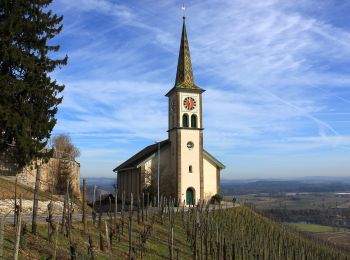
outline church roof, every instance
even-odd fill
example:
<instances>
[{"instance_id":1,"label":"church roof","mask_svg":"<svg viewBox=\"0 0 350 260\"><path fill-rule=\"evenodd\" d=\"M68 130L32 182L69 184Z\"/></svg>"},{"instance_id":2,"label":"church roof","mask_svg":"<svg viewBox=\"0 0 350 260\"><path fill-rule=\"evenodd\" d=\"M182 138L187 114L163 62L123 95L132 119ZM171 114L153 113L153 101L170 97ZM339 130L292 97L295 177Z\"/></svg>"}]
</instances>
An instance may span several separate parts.
<instances>
[{"instance_id":1,"label":"church roof","mask_svg":"<svg viewBox=\"0 0 350 260\"><path fill-rule=\"evenodd\" d=\"M158 143L156 143L146 147L134 155L124 162L118 166L113 170L114 172L122 170L124 170L132 168L136 168L143 162L148 158L152 156L157 153L158 147ZM206 159L210 161L219 167L219 168L224 169L226 165L224 165L212 155L210 153L203 149L203 155ZM170 143L169 139L160 142L160 148L167 147Z\"/></svg>"},{"instance_id":2,"label":"church roof","mask_svg":"<svg viewBox=\"0 0 350 260\"><path fill-rule=\"evenodd\" d=\"M225 169L225 165L224 165L212 155L210 153L203 149L203 154L205 158L212 162L220 168L223 169Z\"/></svg>"},{"instance_id":3,"label":"church roof","mask_svg":"<svg viewBox=\"0 0 350 260\"><path fill-rule=\"evenodd\" d=\"M118 166L113 170L114 172L119 171L124 169L135 168L137 167L139 163L143 161L153 154L157 152L158 147L158 143L156 143L146 147L139 152L134 155L124 162ZM167 138L167 140L161 141L160 144L160 148L162 148L170 144L170 142Z\"/></svg>"},{"instance_id":4,"label":"church roof","mask_svg":"<svg viewBox=\"0 0 350 260\"><path fill-rule=\"evenodd\" d=\"M175 89L198 90L203 91L204 90L195 85L192 67L189 47L187 35L186 31L185 18L184 16L183 18L183 23L181 39L180 46L178 61L176 77L175 84L171 91L170 92Z\"/></svg>"}]
</instances>

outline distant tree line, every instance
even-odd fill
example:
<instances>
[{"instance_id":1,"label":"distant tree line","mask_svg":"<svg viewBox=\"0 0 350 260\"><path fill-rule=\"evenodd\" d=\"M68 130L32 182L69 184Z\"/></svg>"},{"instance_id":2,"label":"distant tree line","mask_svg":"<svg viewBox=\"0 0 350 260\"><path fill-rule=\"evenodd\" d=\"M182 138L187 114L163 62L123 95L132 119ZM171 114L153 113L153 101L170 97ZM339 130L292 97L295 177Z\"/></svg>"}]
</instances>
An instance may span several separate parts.
<instances>
[{"instance_id":1,"label":"distant tree line","mask_svg":"<svg viewBox=\"0 0 350 260\"><path fill-rule=\"evenodd\" d=\"M271 209L260 211L265 215L276 220L283 222L304 223L302 222L308 223L326 225L330 226L350 228L350 209L346 208L332 209L309 209L291 210L283 208L276 209Z\"/></svg>"},{"instance_id":2,"label":"distant tree line","mask_svg":"<svg viewBox=\"0 0 350 260\"><path fill-rule=\"evenodd\" d=\"M258 181L245 183L241 183L233 181L231 182L223 182L221 186L222 193L225 195L241 195L261 193L266 193L272 195L289 192L294 192L298 193L303 192L335 192L350 191L350 184L347 183L335 182L305 183L301 181Z\"/></svg>"}]
</instances>

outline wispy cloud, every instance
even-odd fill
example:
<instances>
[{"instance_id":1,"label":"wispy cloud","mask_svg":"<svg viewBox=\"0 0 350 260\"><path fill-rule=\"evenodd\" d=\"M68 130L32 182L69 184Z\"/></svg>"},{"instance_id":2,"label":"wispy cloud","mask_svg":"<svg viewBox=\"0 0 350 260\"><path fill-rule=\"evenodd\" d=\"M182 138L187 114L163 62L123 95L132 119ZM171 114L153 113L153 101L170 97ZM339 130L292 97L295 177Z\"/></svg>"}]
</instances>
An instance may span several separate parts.
<instances>
[{"instance_id":1,"label":"wispy cloud","mask_svg":"<svg viewBox=\"0 0 350 260\"><path fill-rule=\"evenodd\" d=\"M316 161L329 159L329 169L349 156L350 70L350 26L341 10L350 10L350 6L344 3L340 9L330 1L279 1L275 0L259 1L200 1L190 2L187 11L187 28L196 83L207 90L204 94L205 146L227 165L226 178L231 173L255 176L266 173L278 175L296 162L286 158L298 158L300 154L306 156L298 170L308 175ZM67 67L52 75L66 85L63 103L60 108L56 133L69 132L82 149L82 162L89 162L89 175L98 168L91 165L91 156L95 153L96 159L106 162L97 164L106 175L114 166L147 144L167 137L167 101L164 95L172 86L175 75L181 25L181 6L175 1L119 2L103 0L74 1L60 0L54 5L55 11L65 15L65 29L57 40L62 45L62 53L69 54L70 62ZM343 168L338 170L342 173L350 169L350 165L344 162ZM243 163L254 165L247 170ZM258 167L259 161L267 167ZM269 170L268 163L276 165ZM312 7L317 3L317 11ZM250 160L257 160L255 165Z\"/></svg>"}]
</instances>

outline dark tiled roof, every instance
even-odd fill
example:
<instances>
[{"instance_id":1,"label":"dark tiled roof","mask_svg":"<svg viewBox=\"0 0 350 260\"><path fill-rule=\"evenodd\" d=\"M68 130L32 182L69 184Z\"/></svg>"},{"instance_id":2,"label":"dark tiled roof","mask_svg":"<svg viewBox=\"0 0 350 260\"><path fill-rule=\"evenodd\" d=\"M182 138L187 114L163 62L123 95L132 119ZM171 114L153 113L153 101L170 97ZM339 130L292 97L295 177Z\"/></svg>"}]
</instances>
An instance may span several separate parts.
<instances>
[{"instance_id":1,"label":"dark tiled roof","mask_svg":"<svg viewBox=\"0 0 350 260\"><path fill-rule=\"evenodd\" d=\"M176 88L199 89L201 89L194 84L194 80L192 68L190 53L188 41L186 30L185 21L185 17L183 17L183 25L181 39L179 54L175 85Z\"/></svg>"},{"instance_id":2,"label":"dark tiled roof","mask_svg":"<svg viewBox=\"0 0 350 260\"><path fill-rule=\"evenodd\" d=\"M131 168L135 167L141 162L146 159L154 153L157 152L158 147L158 143L156 143L146 147L136 154L115 168L113 171L119 171L126 168ZM168 139L160 142L160 147L162 148L170 144L170 142Z\"/></svg>"}]
</instances>

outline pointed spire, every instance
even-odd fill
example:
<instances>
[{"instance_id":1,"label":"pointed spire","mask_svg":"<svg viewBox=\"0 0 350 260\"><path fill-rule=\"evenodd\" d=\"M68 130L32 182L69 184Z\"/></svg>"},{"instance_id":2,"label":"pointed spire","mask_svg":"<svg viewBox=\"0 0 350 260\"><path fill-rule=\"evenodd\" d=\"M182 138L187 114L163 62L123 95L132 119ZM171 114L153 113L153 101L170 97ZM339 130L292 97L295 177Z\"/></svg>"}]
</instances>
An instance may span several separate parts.
<instances>
[{"instance_id":1,"label":"pointed spire","mask_svg":"<svg viewBox=\"0 0 350 260\"><path fill-rule=\"evenodd\" d=\"M197 88L194 83L194 79L193 74L190 54L189 47L186 30L185 21L185 16L183 16L183 24L181 40L178 62L176 77L175 87L188 88Z\"/></svg>"}]
</instances>

